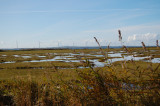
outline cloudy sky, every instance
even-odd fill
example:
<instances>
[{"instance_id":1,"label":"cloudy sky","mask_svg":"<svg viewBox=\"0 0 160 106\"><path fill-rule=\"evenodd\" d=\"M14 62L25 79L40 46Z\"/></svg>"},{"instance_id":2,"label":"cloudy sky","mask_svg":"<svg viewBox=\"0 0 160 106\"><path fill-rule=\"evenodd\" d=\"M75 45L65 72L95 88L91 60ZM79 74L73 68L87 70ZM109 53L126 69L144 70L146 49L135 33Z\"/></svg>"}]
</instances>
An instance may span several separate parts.
<instances>
[{"instance_id":1,"label":"cloudy sky","mask_svg":"<svg viewBox=\"0 0 160 106\"><path fill-rule=\"evenodd\" d=\"M141 45L140 41L144 41L148 45L155 45L155 40L160 40L160 0L0 0L0 48L17 48L16 42L18 43L18 47L39 47L39 43L41 47L68 46L93 46L97 45L93 38L96 37L100 41L101 45L108 45L110 41L112 46L116 46L121 44L118 40L118 29L120 29L122 33L123 42L127 45Z\"/></svg>"}]
</instances>

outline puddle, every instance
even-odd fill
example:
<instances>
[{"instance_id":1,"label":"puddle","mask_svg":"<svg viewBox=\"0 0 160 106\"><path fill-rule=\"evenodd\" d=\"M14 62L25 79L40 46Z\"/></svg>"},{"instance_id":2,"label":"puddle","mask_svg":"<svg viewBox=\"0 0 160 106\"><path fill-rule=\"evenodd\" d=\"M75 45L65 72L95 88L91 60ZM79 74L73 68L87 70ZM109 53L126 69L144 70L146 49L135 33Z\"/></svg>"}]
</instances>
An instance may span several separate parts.
<instances>
[{"instance_id":1,"label":"puddle","mask_svg":"<svg viewBox=\"0 0 160 106\"><path fill-rule=\"evenodd\" d=\"M37 57L43 58L47 57L45 56L39 56Z\"/></svg>"},{"instance_id":2,"label":"puddle","mask_svg":"<svg viewBox=\"0 0 160 106\"><path fill-rule=\"evenodd\" d=\"M111 51L109 52L107 53L109 54L113 54L115 52Z\"/></svg>"},{"instance_id":3,"label":"puddle","mask_svg":"<svg viewBox=\"0 0 160 106\"><path fill-rule=\"evenodd\" d=\"M122 89L125 90L140 90L142 88L138 85L132 84L122 83Z\"/></svg>"},{"instance_id":4,"label":"puddle","mask_svg":"<svg viewBox=\"0 0 160 106\"><path fill-rule=\"evenodd\" d=\"M53 61L68 62L79 62L82 60L79 58L87 56L103 57L105 57L101 54L98 54L100 52L95 53L97 54L91 54L80 53L76 54L72 53L49 53L56 56L55 57L51 59L39 60L23 61L24 62L46 62ZM127 60L125 61L132 60L137 60L135 61L140 60L147 61L149 62L150 60L144 60L145 58L149 58L147 57L133 57L136 55L136 52L134 52L135 54L133 55L129 54L127 55L123 55L123 56L122 58L122 54L124 54L122 51L118 53L115 53L111 51L112 52L107 52L109 53L108 56L111 57L120 57L118 58L108 59L107 62L99 62L98 59L88 60L94 64L94 67L103 67L109 63L115 62L118 61L122 61ZM31 57L29 54L24 54L23 56L17 55L12 55L15 57L32 58ZM151 62L156 63L160 63L160 58L154 58L153 60L152 58ZM35 56L42 58L44 58L48 56L42 55L40 55L36 54ZM14 62L2 62L5 63L16 63ZM8 55L3 55L6 56Z\"/></svg>"},{"instance_id":5,"label":"puddle","mask_svg":"<svg viewBox=\"0 0 160 106\"><path fill-rule=\"evenodd\" d=\"M153 63L160 63L160 58L155 58L153 59L151 61ZM146 62L150 62L150 61L150 60L146 60Z\"/></svg>"},{"instance_id":6,"label":"puddle","mask_svg":"<svg viewBox=\"0 0 160 106\"><path fill-rule=\"evenodd\" d=\"M41 60L33 60L31 61L22 61L25 62L41 62Z\"/></svg>"},{"instance_id":7,"label":"puddle","mask_svg":"<svg viewBox=\"0 0 160 106\"><path fill-rule=\"evenodd\" d=\"M27 58L31 58L31 56L25 56L17 55L13 55L14 57L18 57Z\"/></svg>"},{"instance_id":8,"label":"puddle","mask_svg":"<svg viewBox=\"0 0 160 106\"><path fill-rule=\"evenodd\" d=\"M13 61L10 61L6 62L2 62L2 64L5 63L16 63Z\"/></svg>"},{"instance_id":9,"label":"puddle","mask_svg":"<svg viewBox=\"0 0 160 106\"><path fill-rule=\"evenodd\" d=\"M6 57L8 55L2 55L0 56Z\"/></svg>"},{"instance_id":10,"label":"puddle","mask_svg":"<svg viewBox=\"0 0 160 106\"><path fill-rule=\"evenodd\" d=\"M40 60L24 61L25 62L46 62L55 61L68 62L79 62L82 60L70 60L66 57L68 56L57 56L52 59ZM88 60L93 63L95 67L104 67L106 63L99 62L98 60Z\"/></svg>"},{"instance_id":11,"label":"puddle","mask_svg":"<svg viewBox=\"0 0 160 106\"><path fill-rule=\"evenodd\" d=\"M27 58L31 58L31 56L22 56L20 57Z\"/></svg>"},{"instance_id":12,"label":"puddle","mask_svg":"<svg viewBox=\"0 0 160 106\"><path fill-rule=\"evenodd\" d=\"M104 57L104 55L92 55L90 56L100 57Z\"/></svg>"},{"instance_id":13,"label":"puddle","mask_svg":"<svg viewBox=\"0 0 160 106\"><path fill-rule=\"evenodd\" d=\"M125 51L118 51L121 53L125 53Z\"/></svg>"},{"instance_id":14,"label":"puddle","mask_svg":"<svg viewBox=\"0 0 160 106\"><path fill-rule=\"evenodd\" d=\"M124 55L123 57L119 58L108 59L109 64L110 63L118 61L124 61L125 60L126 61L131 60L136 61L140 60L150 62L150 60L145 60L146 58L150 58L148 56L144 57L133 57L136 55L132 56L134 55ZM151 60L151 62L156 63L160 63L160 58L155 58ZM116 54L115 56L120 57L120 54ZM114 57L113 54L112 56Z\"/></svg>"},{"instance_id":15,"label":"puddle","mask_svg":"<svg viewBox=\"0 0 160 106\"><path fill-rule=\"evenodd\" d=\"M119 53L114 53L112 54L108 54L109 57L123 57L121 55L123 54Z\"/></svg>"},{"instance_id":16,"label":"puddle","mask_svg":"<svg viewBox=\"0 0 160 106\"><path fill-rule=\"evenodd\" d=\"M21 57L18 55L12 55L15 57Z\"/></svg>"},{"instance_id":17,"label":"puddle","mask_svg":"<svg viewBox=\"0 0 160 106\"><path fill-rule=\"evenodd\" d=\"M100 62L97 60L90 60L90 62L93 62L95 68L96 67L105 67L103 66L107 65L107 63L101 62Z\"/></svg>"}]
</instances>

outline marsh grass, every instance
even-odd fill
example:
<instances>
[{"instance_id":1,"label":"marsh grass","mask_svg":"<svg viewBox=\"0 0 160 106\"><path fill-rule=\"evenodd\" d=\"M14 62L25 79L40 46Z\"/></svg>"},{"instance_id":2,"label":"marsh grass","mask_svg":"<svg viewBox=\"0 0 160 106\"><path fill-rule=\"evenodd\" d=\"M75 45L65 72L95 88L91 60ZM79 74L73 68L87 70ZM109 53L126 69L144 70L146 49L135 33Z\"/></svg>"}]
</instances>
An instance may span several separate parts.
<instances>
[{"instance_id":1,"label":"marsh grass","mask_svg":"<svg viewBox=\"0 0 160 106\"><path fill-rule=\"evenodd\" d=\"M9 105L32 106L36 105L40 106L71 105L103 105L107 106L120 105L137 105L144 106L142 105L156 106L160 105L160 63L155 63L140 61L129 60L119 61L113 63L109 63L103 67L94 67L89 60L96 57L88 56L88 57L84 55L84 57L79 58L83 62L79 63L52 62L32 63L22 63L4 64L0 64L1 69L0 72L0 105ZM137 52L137 54L150 57L153 53L156 57L159 52L159 48L145 48L145 51L140 48L127 48L126 46L119 49L107 49L93 50L74 50L74 53L90 53L101 52L102 54L111 51L117 52L122 51L125 55L134 54L133 52ZM46 50L42 51L36 50L38 51L16 51L0 52L1 55L5 54L6 55L11 56L14 54L22 55L20 54L39 54L43 55L47 53L65 53L73 53L73 50ZM122 37L120 29L119 32L119 39L122 43ZM67 67L72 69L60 69L57 67ZM97 39L95 39L100 48L101 47ZM78 68L78 66L84 66L84 68ZM110 58L104 56L106 60ZM35 69L30 68L34 67Z\"/></svg>"},{"instance_id":2,"label":"marsh grass","mask_svg":"<svg viewBox=\"0 0 160 106\"><path fill-rule=\"evenodd\" d=\"M148 104L153 105L158 105L159 95L159 77L160 67L159 63L156 64L137 61L130 61L116 62L109 65L105 67L99 68L101 67L94 68L86 59L85 65L90 68L83 69L79 69L75 67L75 69L59 69L55 68L51 69L19 69L19 73L16 69L11 69L1 70L1 74L6 76L4 77L15 76L8 79L2 79L0 83L1 87L0 86L1 98L5 98L5 99L8 103L16 105L119 105L144 105ZM1 103L5 104L4 100ZM45 64L50 64L49 62ZM6 99L7 95L8 99Z\"/></svg>"}]
</instances>

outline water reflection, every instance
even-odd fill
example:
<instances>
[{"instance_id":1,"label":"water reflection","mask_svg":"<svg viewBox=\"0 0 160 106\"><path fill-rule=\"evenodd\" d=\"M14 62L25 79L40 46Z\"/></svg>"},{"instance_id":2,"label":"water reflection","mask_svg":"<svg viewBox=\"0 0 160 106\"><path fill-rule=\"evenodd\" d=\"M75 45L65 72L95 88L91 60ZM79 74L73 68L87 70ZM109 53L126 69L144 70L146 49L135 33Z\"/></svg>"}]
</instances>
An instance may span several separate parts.
<instances>
[{"instance_id":1,"label":"water reflection","mask_svg":"<svg viewBox=\"0 0 160 106\"><path fill-rule=\"evenodd\" d=\"M42 58L44 58L39 60L23 61L24 62L45 62L54 61L69 62L80 62L82 60L81 57L86 57L87 59L87 56L91 56L99 58L104 57L102 54L98 54L98 53L93 54L77 53L50 53L50 55L54 55L54 58L50 59L43 59L47 57L47 56L40 55L36 55L37 57ZM109 59L105 62L101 62L97 59L88 60L94 64L94 67L103 67L108 64L111 63L118 61L122 61L135 60L135 61L140 60L150 62L150 61L151 60L147 60L147 58L151 58L149 56L143 57L134 57L136 56L136 52L133 54L128 54L123 52L119 52L117 53L110 51L112 52L108 52L108 56L113 58L111 59ZM14 55L12 56L16 57L31 58L30 54L28 54L24 56L18 55ZM160 58L153 58L151 61L152 62L155 63L160 63ZM14 61L12 62L1 62L4 63L15 63Z\"/></svg>"}]
</instances>

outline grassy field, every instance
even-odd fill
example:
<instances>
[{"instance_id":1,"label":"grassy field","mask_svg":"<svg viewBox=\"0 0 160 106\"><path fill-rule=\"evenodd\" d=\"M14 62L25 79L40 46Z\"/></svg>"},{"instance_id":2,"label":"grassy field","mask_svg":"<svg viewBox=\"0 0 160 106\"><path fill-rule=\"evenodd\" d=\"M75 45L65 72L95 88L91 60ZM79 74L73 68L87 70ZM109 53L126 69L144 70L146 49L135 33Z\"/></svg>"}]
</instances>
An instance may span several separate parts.
<instances>
[{"instance_id":1,"label":"grassy field","mask_svg":"<svg viewBox=\"0 0 160 106\"><path fill-rule=\"evenodd\" d=\"M142 48L128 48L127 52L123 48L115 49L103 49L102 51L98 49L85 49L81 50L79 49L73 50L69 49L61 50L35 50L11 51L13 50L5 51L1 51L0 54L0 105L25 105L29 106L38 105L100 105L160 105L159 101L160 99L160 61L154 62L153 64L151 60L155 58L160 59L160 52L159 48L151 47L144 51ZM119 59L119 57L122 61L116 60L118 61L110 62L113 59ZM124 59L128 56L133 56L133 59ZM139 60L134 59L138 57L146 57ZM96 63L105 64L99 67Z\"/></svg>"}]
</instances>

